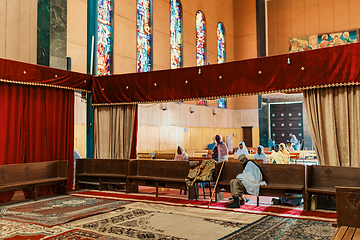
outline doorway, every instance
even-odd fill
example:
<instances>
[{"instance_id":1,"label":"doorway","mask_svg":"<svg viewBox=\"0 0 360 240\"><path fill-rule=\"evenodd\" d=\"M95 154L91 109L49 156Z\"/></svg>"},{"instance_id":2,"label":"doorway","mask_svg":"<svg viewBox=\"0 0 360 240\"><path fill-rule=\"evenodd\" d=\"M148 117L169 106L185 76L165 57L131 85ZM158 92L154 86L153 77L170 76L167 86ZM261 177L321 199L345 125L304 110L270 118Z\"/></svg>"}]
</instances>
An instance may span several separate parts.
<instances>
[{"instance_id":1,"label":"doorway","mask_svg":"<svg viewBox=\"0 0 360 240\"><path fill-rule=\"evenodd\" d=\"M249 127L242 127L243 131L243 141L244 141L246 146L248 147L252 147L252 129L253 127L251 126Z\"/></svg>"}]
</instances>

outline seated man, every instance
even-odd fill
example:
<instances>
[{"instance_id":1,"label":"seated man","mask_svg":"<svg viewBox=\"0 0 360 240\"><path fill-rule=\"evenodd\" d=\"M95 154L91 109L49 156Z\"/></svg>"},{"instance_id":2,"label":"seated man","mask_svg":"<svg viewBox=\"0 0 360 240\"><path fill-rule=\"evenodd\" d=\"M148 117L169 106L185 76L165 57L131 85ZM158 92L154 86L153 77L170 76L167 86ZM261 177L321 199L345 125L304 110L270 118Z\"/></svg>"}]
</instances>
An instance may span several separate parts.
<instances>
[{"instance_id":1,"label":"seated man","mask_svg":"<svg viewBox=\"0 0 360 240\"><path fill-rule=\"evenodd\" d=\"M244 169L242 173L237 175L236 178L230 181L230 186L231 194L234 200L232 203L227 205L227 207L232 208L238 208L245 203L245 198L244 200L243 194L247 192L249 194L259 196L260 186L266 185L266 181L263 181L263 176L260 168L254 161L248 160L243 165Z\"/></svg>"},{"instance_id":2,"label":"seated man","mask_svg":"<svg viewBox=\"0 0 360 240\"><path fill-rule=\"evenodd\" d=\"M291 152L295 152L295 151L292 146L292 143L291 142L287 142L286 150L290 153Z\"/></svg>"}]
</instances>

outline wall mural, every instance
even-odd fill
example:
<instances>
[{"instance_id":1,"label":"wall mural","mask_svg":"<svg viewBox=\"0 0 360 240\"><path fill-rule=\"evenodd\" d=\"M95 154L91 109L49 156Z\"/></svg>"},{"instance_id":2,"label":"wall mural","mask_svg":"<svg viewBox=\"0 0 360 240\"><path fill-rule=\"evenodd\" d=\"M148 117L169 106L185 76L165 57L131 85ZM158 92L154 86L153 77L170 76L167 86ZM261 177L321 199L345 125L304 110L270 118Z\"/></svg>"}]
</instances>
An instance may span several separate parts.
<instances>
[{"instance_id":1,"label":"wall mural","mask_svg":"<svg viewBox=\"0 0 360 240\"><path fill-rule=\"evenodd\" d=\"M349 30L347 31L330 33L326 33L307 36L291 38L289 38L289 53L296 52L305 51L314 49L344 45L352 43L355 43L359 41L359 34L358 30Z\"/></svg>"}]
</instances>

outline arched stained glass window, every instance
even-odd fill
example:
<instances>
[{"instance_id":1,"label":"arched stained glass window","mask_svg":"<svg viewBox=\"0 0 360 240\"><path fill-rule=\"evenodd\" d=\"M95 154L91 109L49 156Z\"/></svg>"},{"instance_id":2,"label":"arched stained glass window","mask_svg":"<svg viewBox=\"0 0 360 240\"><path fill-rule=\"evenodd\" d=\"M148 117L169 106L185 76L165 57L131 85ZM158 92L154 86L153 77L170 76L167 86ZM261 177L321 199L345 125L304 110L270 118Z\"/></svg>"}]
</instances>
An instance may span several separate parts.
<instances>
[{"instance_id":1,"label":"arched stained glass window","mask_svg":"<svg viewBox=\"0 0 360 240\"><path fill-rule=\"evenodd\" d=\"M205 39L206 35L205 18L205 17L202 11L198 11L196 14L196 52L197 66L201 66L206 64L206 43Z\"/></svg>"},{"instance_id":2,"label":"arched stained glass window","mask_svg":"<svg viewBox=\"0 0 360 240\"><path fill-rule=\"evenodd\" d=\"M224 24L220 22L217 25L217 52L218 58L217 63L224 63L226 58L225 39L225 31Z\"/></svg>"},{"instance_id":3,"label":"arched stained glass window","mask_svg":"<svg viewBox=\"0 0 360 240\"><path fill-rule=\"evenodd\" d=\"M112 0L98 0L98 22L97 27L98 25L97 32L98 36L97 43L97 75L111 75L111 69L112 47Z\"/></svg>"},{"instance_id":4,"label":"arched stained glass window","mask_svg":"<svg viewBox=\"0 0 360 240\"><path fill-rule=\"evenodd\" d=\"M170 0L170 40L171 50L170 54L171 60L171 67L172 69L176 68L180 68L182 65L182 8L180 0Z\"/></svg>"},{"instance_id":5,"label":"arched stained glass window","mask_svg":"<svg viewBox=\"0 0 360 240\"><path fill-rule=\"evenodd\" d=\"M137 0L137 72L144 72L151 71L152 67L152 28L152 0Z\"/></svg>"}]
</instances>

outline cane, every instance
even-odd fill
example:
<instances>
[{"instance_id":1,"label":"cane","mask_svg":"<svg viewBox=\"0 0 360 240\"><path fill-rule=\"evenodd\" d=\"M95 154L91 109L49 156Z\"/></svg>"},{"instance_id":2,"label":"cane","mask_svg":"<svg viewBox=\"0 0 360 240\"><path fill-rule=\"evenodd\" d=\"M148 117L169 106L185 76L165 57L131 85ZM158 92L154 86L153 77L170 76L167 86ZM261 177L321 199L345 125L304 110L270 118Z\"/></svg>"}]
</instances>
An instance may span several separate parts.
<instances>
[{"instance_id":1,"label":"cane","mask_svg":"<svg viewBox=\"0 0 360 240\"><path fill-rule=\"evenodd\" d=\"M208 205L207 207L208 209L212 201L214 195L216 191L216 189L220 176L222 172L222 171L225 161L223 161L219 172L218 175L214 188L214 190L211 197Z\"/></svg>"}]
</instances>

